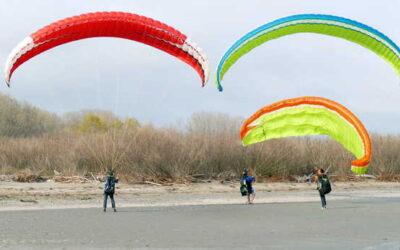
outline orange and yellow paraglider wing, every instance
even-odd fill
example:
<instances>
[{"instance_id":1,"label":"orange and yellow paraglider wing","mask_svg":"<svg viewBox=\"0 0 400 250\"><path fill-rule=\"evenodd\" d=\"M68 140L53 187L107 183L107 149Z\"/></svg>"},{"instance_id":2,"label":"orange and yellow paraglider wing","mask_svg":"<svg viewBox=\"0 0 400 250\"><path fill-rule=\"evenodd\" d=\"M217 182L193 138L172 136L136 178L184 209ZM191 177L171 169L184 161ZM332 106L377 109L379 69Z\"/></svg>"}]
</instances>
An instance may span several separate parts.
<instances>
[{"instance_id":1,"label":"orange and yellow paraglider wing","mask_svg":"<svg viewBox=\"0 0 400 250\"><path fill-rule=\"evenodd\" d=\"M244 145L248 145L259 142L275 138L281 138L291 136L320 135L325 135L329 136L340 143L358 158L352 162L352 171L357 174L364 174L367 170L371 157L371 142L368 133L363 125L355 115L343 106L333 101L324 98L316 97L300 97L281 101L267 106L259 110L242 124L240 132L240 136Z\"/></svg>"}]
</instances>

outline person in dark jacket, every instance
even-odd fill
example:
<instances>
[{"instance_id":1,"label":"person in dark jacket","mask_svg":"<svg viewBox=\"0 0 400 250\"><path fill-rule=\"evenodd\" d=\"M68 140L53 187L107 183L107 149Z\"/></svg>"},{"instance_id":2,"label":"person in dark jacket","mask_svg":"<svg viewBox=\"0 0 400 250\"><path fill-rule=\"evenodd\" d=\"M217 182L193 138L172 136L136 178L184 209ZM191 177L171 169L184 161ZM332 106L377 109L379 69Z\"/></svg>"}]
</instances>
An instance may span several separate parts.
<instances>
[{"instance_id":1,"label":"person in dark jacket","mask_svg":"<svg viewBox=\"0 0 400 250\"><path fill-rule=\"evenodd\" d=\"M242 181L246 183L247 191L248 191L247 198L248 204L253 204L255 197L255 190L253 186L253 184L255 181L255 177L250 176L247 170L244 170L243 172Z\"/></svg>"},{"instance_id":2,"label":"person in dark jacket","mask_svg":"<svg viewBox=\"0 0 400 250\"><path fill-rule=\"evenodd\" d=\"M330 182L328 177L325 173L324 169L318 169L317 172L317 190L319 191L321 202L322 207L321 208L322 210L326 209L327 205L325 195L331 192L331 187Z\"/></svg>"},{"instance_id":3,"label":"person in dark jacket","mask_svg":"<svg viewBox=\"0 0 400 250\"><path fill-rule=\"evenodd\" d=\"M103 211L106 212L107 202L108 197L110 197L113 210L116 212L115 202L114 198L115 188L115 184L118 183L118 179L115 178L115 173L112 169L108 172L108 176L106 177L104 190L104 194Z\"/></svg>"}]
</instances>

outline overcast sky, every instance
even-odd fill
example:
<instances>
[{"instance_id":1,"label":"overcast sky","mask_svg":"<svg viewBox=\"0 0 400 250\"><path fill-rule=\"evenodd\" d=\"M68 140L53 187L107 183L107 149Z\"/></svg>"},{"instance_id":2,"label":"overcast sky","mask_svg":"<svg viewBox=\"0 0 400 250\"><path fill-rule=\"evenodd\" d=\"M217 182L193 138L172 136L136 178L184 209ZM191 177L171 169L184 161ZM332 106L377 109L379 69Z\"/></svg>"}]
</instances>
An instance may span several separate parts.
<instances>
[{"instance_id":1,"label":"overcast sky","mask_svg":"<svg viewBox=\"0 0 400 250\"><path fill-rule=\"evenodd\" d=\"M1 92L58 114L83 109L99 109L110 110L122 117L129 116L158 125L175 124L186 120L192 113L200 111L213 111L227 113L233 116L248 117L263 106L288 98L310 95L325 97L343 104L356 114L371 132L400 134L400 80L391 66L371 51L345 40L316 34L298 34L271 41L255 49L236 63L227 74L223 82L224 92L218 92L214 84L214 73L220 57L236 40L249 31L263 24L288 15L312 13L337 15L359 21L375 28L384 33L396 43L400 44L400 1L350 0L323 1L319 0L240 1L228 0L224 1L212 0L191 1L175 0L162 1L140 0L92 0L28 0L0 0L0 61L4 62L14 46L24 38L38 29L52 22L74 15L96 11L125 11L147 16L161 21L176 28L196 42L208 56L212 72L206 88L201 88L199 77L188 65L165 53L148 46L124 39L108 38L87 39L57 47L38 56L18 68L13 76L11 90L4 84L0 85Z\"/></svg>"}]
</instances>

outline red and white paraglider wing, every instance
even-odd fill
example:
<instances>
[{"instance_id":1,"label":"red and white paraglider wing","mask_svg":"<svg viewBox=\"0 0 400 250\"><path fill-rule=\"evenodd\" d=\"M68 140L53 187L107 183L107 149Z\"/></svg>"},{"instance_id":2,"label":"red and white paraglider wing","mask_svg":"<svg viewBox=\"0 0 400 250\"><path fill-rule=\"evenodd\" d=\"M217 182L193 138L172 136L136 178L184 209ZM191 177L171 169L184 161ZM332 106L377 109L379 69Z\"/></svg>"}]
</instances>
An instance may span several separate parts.
<instances>
[{"instance_id":1,"label":"red and white paraglider wing","mask_svg":"<svg viewBox=\"0 0 400 250\"><path fill-rule=\"evenodd\" d=\"M77 40L95 37L115 37L128 39L143 43L159 49L168 53L178 58L194 68L199 75L203 86L207 82L209 71L208 60L200 48L185 35L173 28L161 22L142 16L130 13L118 12L95 12L67 18L46 26L27 37L14 48L10 54L7 60L4 73L7 84L9 84L12 74L19 66L33 57L45 51L60 45Z\"/></svg>"},{"instance_id":2,"label":"red and white paraglider wing","mask_svg":"<svg viewBox=\"0 0 400 250\"><path fill-rule=\"evenodd\" d=\"M4 72L5 82L6 80L7 85L9 85L11 77L15 69L22 63L20 59L22 55L23 55L27 52L32 50L32 49L35 45L32 38L30 36L28 37L27 37L23 40L12 50L7 59Z\"/></svg>"}]
</instances>

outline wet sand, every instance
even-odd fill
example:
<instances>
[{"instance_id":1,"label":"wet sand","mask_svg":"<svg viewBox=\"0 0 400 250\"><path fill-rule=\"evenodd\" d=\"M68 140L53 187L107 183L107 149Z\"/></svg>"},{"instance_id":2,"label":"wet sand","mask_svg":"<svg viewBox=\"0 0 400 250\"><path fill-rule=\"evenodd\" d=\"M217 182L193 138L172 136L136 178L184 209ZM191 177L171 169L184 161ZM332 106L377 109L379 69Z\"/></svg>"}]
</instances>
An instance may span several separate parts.
<instances>
[{"instance_id":1,"label":"wet sand","mask_svg":"<svg viewBox=\"0 0 400 250\"><path fill-rule=\"evenodd\" d=\"M219 205L195 205L139 207L123 207L116 213L111 212L103 213L100 208L5 211L0 211L0 248L23 249L54 249L111 248L120 249L143 248L173 248L262 249L400 249L400 199L397 192L387 190L380 196L371 197L356 194L339 200L340 194L332 194L328 199L329 209L322 211L318 200L310 202L288 202L247 205L241 204ZM267 196L272 193L260 192L259 196ZM299 195L304 192L294 192Z\"/></svg>"}]
</instances>

